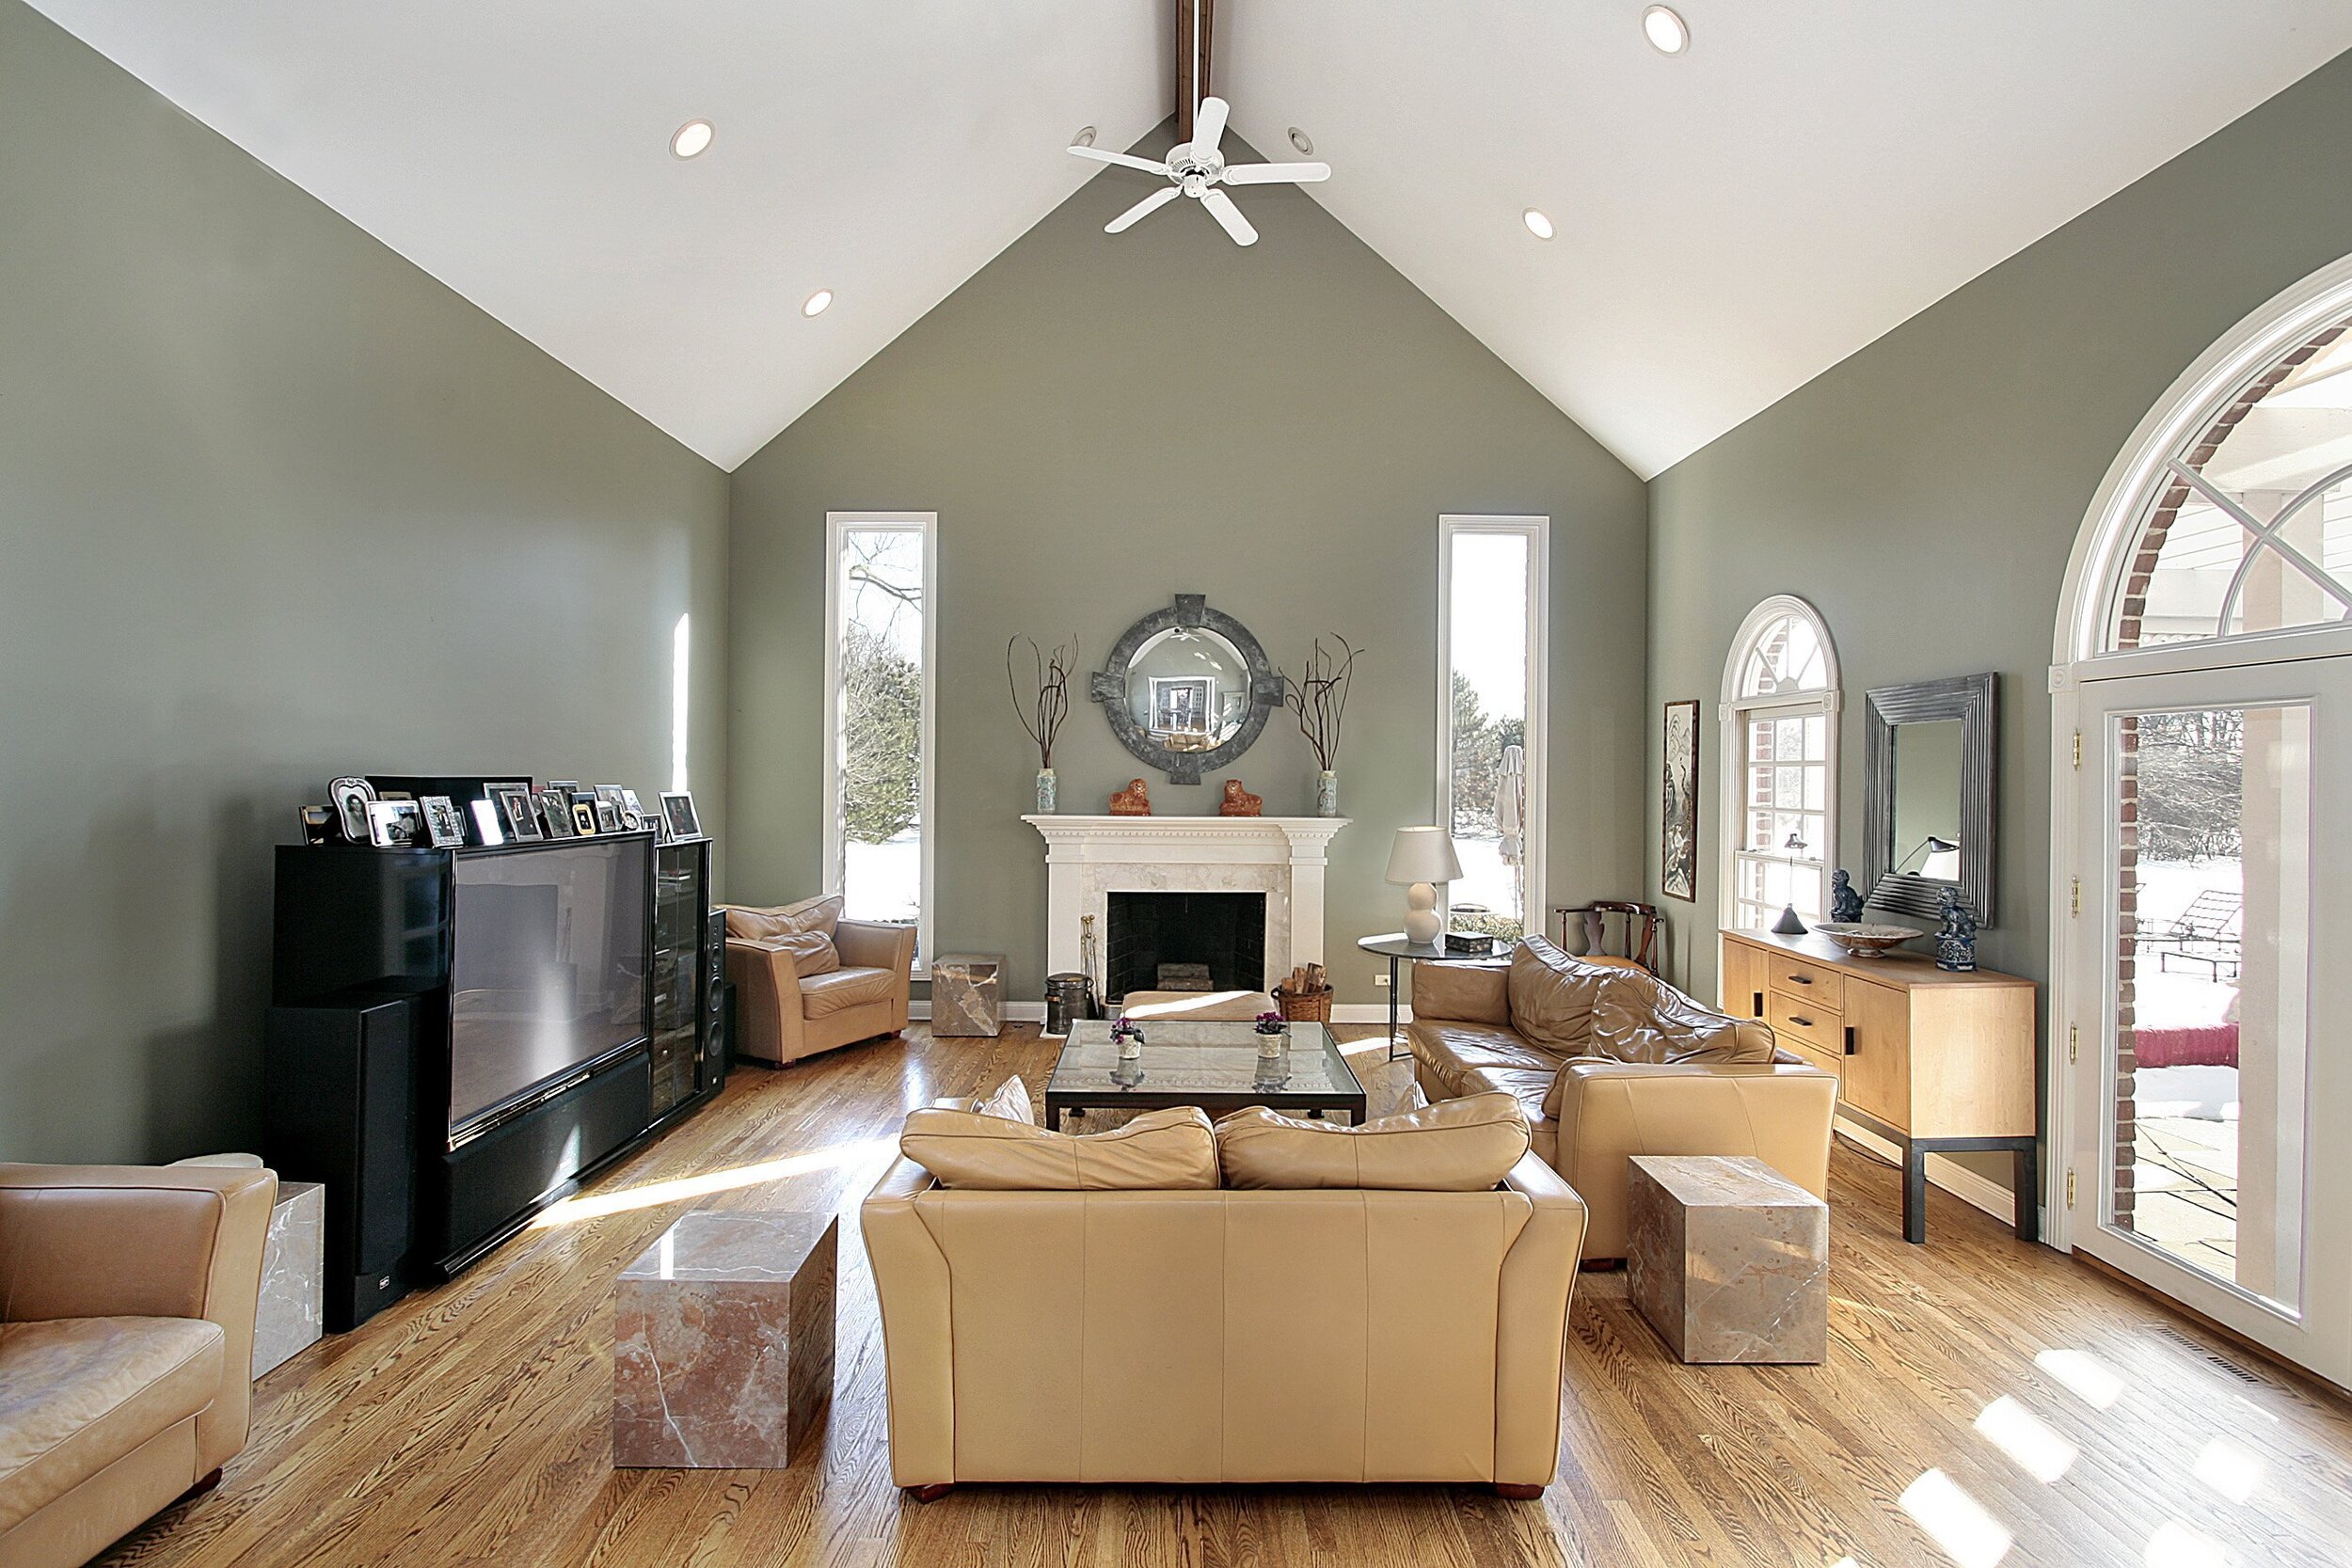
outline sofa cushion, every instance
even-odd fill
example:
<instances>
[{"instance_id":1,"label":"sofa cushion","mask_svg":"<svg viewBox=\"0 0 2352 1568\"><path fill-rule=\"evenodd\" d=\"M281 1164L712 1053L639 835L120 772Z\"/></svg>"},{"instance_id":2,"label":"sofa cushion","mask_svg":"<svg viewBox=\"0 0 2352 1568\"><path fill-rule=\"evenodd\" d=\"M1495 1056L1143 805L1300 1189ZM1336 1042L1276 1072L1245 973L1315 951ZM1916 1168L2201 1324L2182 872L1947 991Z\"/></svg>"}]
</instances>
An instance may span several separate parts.
<instances>
[{"instance_id":1,"label":"sofa cushion","mask_svg":"<svg viewBox=\"0 0 2352 1568\"><path fill-rule=\"evenodd\" d=\"M1413 1054L1429 1069L1449 1096L1475 1092L1465 1085L1465 1074L1477 1068L1491 1067L1553 1071L1568 1058L1534 1046L1506 1026L1416 1019L1406 1031Z\"/></svg>"},{"instance_id":2,"label":"sofa cushion","mask_svg":"<svg viewBox=\"0 0 2352 1568\"><path fill-rule=\"evenodd\" d=\"M845 903L842 895L818 896L775 910L757 910L728 906L724 914L727 937L755 941L791 956L796 974L803 978L831 972L842 966L834 940Z\"/></svg>"},{"instance_id":3,"label":"sofa cushion","mask_svg":"<svg viewBox=\"0 0 2352 1568\"><path fill-rule=\"evenodd\" d=\"M803 977L800 985L803 1015L806 1019L824 1017L874 1002L889 1001L895 994L899 978L885 969L841 968L820 974Z\"/></svg>"},{"instance_id":4,"label":"sofa cushion","mask_svg":"<svg viewBox=\"0 0 2352 1568\"><path fill-rule=\"evenodd\" d=\"M209 1407L222 1382L226 1338L220 1326L208 1321L177 1318L96 1317L0 1323L0 1534L149 1440Z\"/></svg>"},{"instance_id":5,"label":"sofa cushion","mask_svg":"<svg viewBox=\"0 0 2352 1568\"><path fill-rule=\"evenodd\" d=\"M1218 1185L1216 1141L1207 1116L1197 1107L1184 1106L1144 1113L1121 1128L1096 1134L1067 1134L993 1116L939 1107L918 1109L909 1114L899 1141L902 1155L930 1171L943 1187L997 1191L1143 1190L1215 1189Z\"/></svg>"},{"instance_id":6,"label":"sofa cushion","mask_svg":"<svg viewBox=\"0 0 2352 1568\"><path fill-rule=\"evenodd\" d=\"M1605 980L1593 1012L1589 1054L1626 1063L1685 1063L1769 1064L1773 1059L1774 1042L1770 1027L1757 1022L1737 1020L1708 1007L1644 972L1618 971Z\"/></svg>"},{"instance_id":7,"label":"sofa cushion","mask_svg":"<svg viewBox=\"0 0 2352 1568\"><path fill-rule=\"evenodd\" d=\"M1540 937L1529 936L1513 951L1507 985L1511 1026L1531 1043L1549 1050L1562 1058L1588 1053L1593 1011L1604 980L1620 971L1581 962Z\"/></svg>"},{"instance_id":8,"label":"sofa cushion","mask_svg":"<svg viewBox=\"0 0 2352 1568\"><path fill-rule=\"evenodd\" d=\"M1412 967L1412 1005L1416 1017L1506 1025L1510 1022L1508 996L1508 967L1488 961L1417 961Z\"/></svg>"},{"instance_id":9,"label":"sofa cushion","mask_svg":"<svg viewBox=\"0 0 2352 1568\"><path fill-rule=\"evenodd\" d=\"M970 1108L975 1114L998 1117L1025 1124L1035 1124L1034 1104L1024 1079L1017 1074L1009 1078L993 1093L975 1101Z\"/></svg>"},{"instance_id":10,"label":"sofa cushion","mask_svg":"<svg viewBox=\"0 0 2352 1568\"><path fill-rule=\"evenodd\" d=\"M1492 1189L1531 1148L1528 1125L1513 1095L1498 1092L1461 1098L1350 1128L1287 1117L1260 1106L1229 1115L1216 1124L1217 1158L1225 1187L1235 1189L1364 1189L1461 1192Z\"/></svg>"}]
</instances>

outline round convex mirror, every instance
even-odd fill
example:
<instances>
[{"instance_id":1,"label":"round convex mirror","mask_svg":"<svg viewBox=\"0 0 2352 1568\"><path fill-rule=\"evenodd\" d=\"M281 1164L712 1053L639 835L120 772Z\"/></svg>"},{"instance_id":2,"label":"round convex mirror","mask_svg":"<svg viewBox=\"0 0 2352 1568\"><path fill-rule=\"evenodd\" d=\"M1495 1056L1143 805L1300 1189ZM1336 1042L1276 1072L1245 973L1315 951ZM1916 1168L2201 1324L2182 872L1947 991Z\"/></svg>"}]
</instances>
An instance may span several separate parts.
<instances>
[{"instance_id":1,"label":"round convex mirror","mask_svg":"<svg viewBox=\"0 0 2352 1568\"><path fill-rule=\"evenodd\" d=\"M1179 595L1172 606L1138 620L1114 645L1105 669L1093 676L1091 696L1102 704L1116 735L1130 751L1180 784L1199 784L1203 770L1232 764L1255 741L1272 706L1280 701L1281 682L1255 638L1235 620L1207 607L1204 595Z\"/></svg>"}]
</instances>

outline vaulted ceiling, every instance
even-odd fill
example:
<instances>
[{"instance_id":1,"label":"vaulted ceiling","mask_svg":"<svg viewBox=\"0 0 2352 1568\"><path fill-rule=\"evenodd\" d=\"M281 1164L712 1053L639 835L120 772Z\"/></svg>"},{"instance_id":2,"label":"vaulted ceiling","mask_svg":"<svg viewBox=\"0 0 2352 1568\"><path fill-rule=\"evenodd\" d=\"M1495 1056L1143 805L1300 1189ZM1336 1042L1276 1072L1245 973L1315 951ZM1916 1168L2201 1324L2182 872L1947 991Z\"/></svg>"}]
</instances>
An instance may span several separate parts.
<instances>
[{"instance_id":1,"label":"vaulted ceiling","mask_svg":"<svg viewBox=\"0 0 2352 1568\"><path fill-rule=\"evenodd\" d=\"M1225 0L1215 76L1241 135L1274 157L1296 125L1337 171L1314 198L1645 478L1668 466L1973 277L2216 130L2352 44L2352 6L2338 0L1679 0L1692 45L1669 58L1644 41L1640 0ZM1098 171L1060 150L1083 124L1105 146L1129 146L1173 108L1172 0L32 0L36 6L147 83L690 447L732 469ZM696 117L718 128L708 153L674 158L671 133ZM1557 238L1536 241L1520 220L1531 206L1555 220ZM835 302L813 320L801 308L820 288ZM1154 244L1150 221L1121 243ZM1251 263L1283 264L1272 243Z\"/></svg>"}]
</instances>

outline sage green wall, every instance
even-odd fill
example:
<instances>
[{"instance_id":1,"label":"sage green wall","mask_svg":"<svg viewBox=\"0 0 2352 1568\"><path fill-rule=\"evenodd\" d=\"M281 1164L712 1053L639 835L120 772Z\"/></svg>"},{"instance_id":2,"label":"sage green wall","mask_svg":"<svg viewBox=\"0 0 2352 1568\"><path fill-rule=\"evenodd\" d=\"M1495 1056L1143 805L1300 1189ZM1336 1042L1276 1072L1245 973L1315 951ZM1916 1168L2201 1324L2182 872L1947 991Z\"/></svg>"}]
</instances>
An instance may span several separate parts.
<instances>
[{"instance_id":1,"label":"sage green wall","mask_svg":"<svg viewBox=\"0 0 2352 1568\"><path fill-rule=\"evenodd\" d=\"M1299 190L1265 186L1241 198L1263 241L1241 250L1188 202L1113 238L1101 226L1151 186L1113 172L1090 182L737 471L734 495L731 884L739 897L785 900L818 887L825 513L902 509L940 515L936 935L940 946L1007 952L1012 997L1041 994L1045 912L1042 843L1026 824L1036 758L1014 721L1002 661L1009 636L1082 637L1089 670L1130 622L1183 591L1204 592L1295 669L1314 632L1340 631L1367 649L1345 722L1342 805L1355 822L1333 844L1327 944L1343 1003L1380 1000L1355 938L1399 926L1403 893L1380 880L1394 827L1431 819L1435 767L1437 517L1442 513L1541 514L1552 518L1550 895L1622 895L1641 879L1645 499L1636 478ZM1213 813L1216 781L1180 790L1126 754L1082 689L1057 754L1064 812L1102 812L1110 789L1145 773L1161 814ZM1293 724L1279 715L1234 769L1275 815L1311 812L1314 763Z\"/></svg>"},{"instance_id":2,"label":"sage green wall","mask_svg":"<svg viewBox=\"0 0 2352 1568\"><path fill-rule=\"evenodd\" d=\"M1826 617L1841 660L1845 697L1839 858L1860 876L1864 692L1888 683L1992 670L2000 673L1999 908L1978 950L1985 965L2042 979L2047 977L2050 723L2046 679L2062 575L2090 497L2134 427L2179 374L2228 328L2276 293L2352 250L2352 57L2340 58L1904 324L1651 482L1650 757L1658 755L1660 703L1694 696L1704 703L1704 743L1724 743L1714 717L1728 644L1748 610L1773 592L1804 595ZM1715 759L1705 757L1699 902L1667 904L1677 924L1677 973L1709 998L1715 988L1716 849L1725 830ZM1658 890L1656 805L1650 807L1648 885Z\"/></svg>"},{"instance_id":3,"label":"sage green wall","mask_svg":"<svg viewBox=\"0 0 2352 1568\"><path fill-rule=\"evenodd\" d=\"M660 788L669 780L673 626L693 614L691 759L707 823L723 822L725 477L19 3L0 0L0 1159L158 1159L254 1141L261 1017L267 991L271 847L296 837L295 809L343 771L532 769Z\"/></svg>"}]
</instances>

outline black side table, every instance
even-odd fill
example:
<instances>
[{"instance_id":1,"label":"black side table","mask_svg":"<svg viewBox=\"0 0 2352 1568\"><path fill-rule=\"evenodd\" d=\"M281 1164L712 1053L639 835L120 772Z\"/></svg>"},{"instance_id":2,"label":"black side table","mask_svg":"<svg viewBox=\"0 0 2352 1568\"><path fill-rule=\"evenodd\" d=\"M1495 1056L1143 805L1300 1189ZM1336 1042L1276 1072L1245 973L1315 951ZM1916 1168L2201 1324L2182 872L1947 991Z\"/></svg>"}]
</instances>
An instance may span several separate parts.
<instances>
[{"instance_id":1,"label":"black side table","mask_svg":"<svg viewBox=\"0 0 2352 1568\"><path fill-rule=\"evenodd\" d=\"M1448 954L1442 942L1420 943L1410 942L1400 932L1362 938L1359 942L1359 950L1389 958L1390 976L1388 1060L1392 1061L1406 1053L1398 1051L1400 1009L1399 970L1404 960L1441 960L1464 956Z\"/></svg>"}]
</instances>

